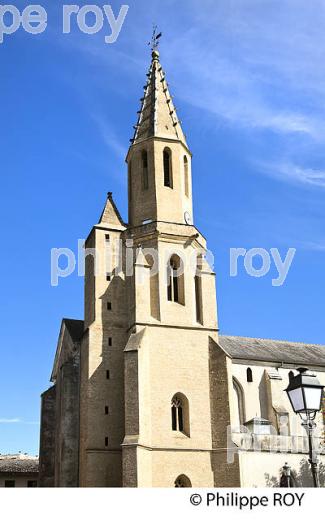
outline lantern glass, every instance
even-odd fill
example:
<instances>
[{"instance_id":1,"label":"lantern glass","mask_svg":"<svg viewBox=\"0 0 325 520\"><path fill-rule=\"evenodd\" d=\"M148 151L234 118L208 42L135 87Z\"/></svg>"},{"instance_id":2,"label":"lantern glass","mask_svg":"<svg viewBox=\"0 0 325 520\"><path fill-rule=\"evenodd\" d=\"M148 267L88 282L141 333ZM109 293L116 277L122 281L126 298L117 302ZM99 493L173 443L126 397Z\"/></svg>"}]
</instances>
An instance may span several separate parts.
<instances>
[{"instance_id":1,"label":"lantern glass","mask_svg":"<svg viewBox=\"0 0 325 520\"><path fill-rule=\"evenodd\" d=\"M303 395L303 391L302 387L300 387L295 389L288 391L289 396L294 412L297 413L304 410L305 409L305 405Z\"/></svg>"},{"instance_id":2,"label":"lantern glass","mask_svg":"<svg viewBox=\"0 0 325 520\"><path fill-rule=\"evenodd\" d=\"M304 390L306 406L306 410L311 411L319 411L321 406L322 388L310 387L305 387Z\"/></svg>"}]
</instances>

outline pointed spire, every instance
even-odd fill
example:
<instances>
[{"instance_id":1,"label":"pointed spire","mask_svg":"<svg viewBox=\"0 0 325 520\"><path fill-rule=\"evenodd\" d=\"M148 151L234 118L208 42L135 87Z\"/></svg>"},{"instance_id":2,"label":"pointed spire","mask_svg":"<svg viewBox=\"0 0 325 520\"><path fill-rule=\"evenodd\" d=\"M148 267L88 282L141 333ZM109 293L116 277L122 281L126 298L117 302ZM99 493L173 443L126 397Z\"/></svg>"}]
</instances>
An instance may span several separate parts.
<instances>
[{"instance_id":1,"label":"pointed spire","mask_svg":"<svg viewBox=\"0 0 325 520\"><path fill-rule=\"evenodd\" d=\"M159 137L179 140L187 147L186 139L182 130L180 122L177 116L175 107L172 98L170 94L166 77L159 60L159 53L156 47L152 49L152 59L147 76L147 82L144 88L144 93L141 99L141 108L139 112L138 122L135 126L135 132L133 138L130 143L134 144L151 137Z\"/></svg>"},{"instance_id":2,"label":"pointed spire","mask_svg":"<svg viewBox=\"0 0 325 520\"><path fill-rule=\"evenodd\" d=\"M113 199L111 191L107 195L107 199L103 211L99 220L99 224L107 224L113 227L122 227L120 226L126 227L117 208Z\"/></svg>"}]
</instances>

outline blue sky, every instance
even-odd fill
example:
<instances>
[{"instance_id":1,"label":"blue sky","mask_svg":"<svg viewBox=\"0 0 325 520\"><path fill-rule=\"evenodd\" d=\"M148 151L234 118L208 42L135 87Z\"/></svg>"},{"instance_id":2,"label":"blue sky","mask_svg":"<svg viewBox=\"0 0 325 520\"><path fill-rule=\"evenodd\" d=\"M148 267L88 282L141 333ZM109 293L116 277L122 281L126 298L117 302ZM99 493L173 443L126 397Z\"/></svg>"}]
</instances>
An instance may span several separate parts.
<instances>
[{"instance_id":1,"label":"blue sky","mask_svg":"<svg viewBox=\"0 0 325 520\"><path fill-rule=\"evenodd\" d=\"M123 216L127 218L126 172L124 160L138 109L150 57L147 45L154 20L164 33L161 45L161 59L193 155L194 211L195 223L208 239L209 248L215 255L220 329L221 333L324 343L325 238L324 234L325 146L325 4L319 0L309 3L301 0L137 1L127 3L130 7L117 42L111 45L103 43L109 28L93 36L82 34L74 25L70 35L62 35L61 2L42 2L48 13L48 28L42 35L32 36L21 29L0 44L1 82L1 193L0 216L2 224L0 362L0 452L27 452L35 454L38 450L39 394L47 388L61 317L83 318L83 280L74 275L61 281L56 289L50 286L50 250L54 247L68 247L77 251L77 239L86 237L92 225L97 222L108 191L112 191ZM274 288L270 280L277 275L274 266L265 278L250 278L240 264L238 277L229 277L229 248L278 248L283 258L290 247L298 250L284 285ZM111 4L116 14L121 4L115 1ZM22 9L28 2L15 2Z\"/></svg>"}]
</instances>

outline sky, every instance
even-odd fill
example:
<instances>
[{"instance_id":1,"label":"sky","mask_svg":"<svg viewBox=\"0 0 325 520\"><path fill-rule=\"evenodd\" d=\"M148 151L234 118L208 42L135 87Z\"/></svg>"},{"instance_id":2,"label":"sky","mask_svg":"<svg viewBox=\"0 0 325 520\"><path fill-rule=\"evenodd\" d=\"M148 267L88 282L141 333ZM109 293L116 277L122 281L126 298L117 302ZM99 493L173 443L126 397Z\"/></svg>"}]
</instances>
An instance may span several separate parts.
<instances>
[{"instance_id":1,"label":"sky","mask_svg":"<svg viewBox=\"0 0 325 520\"><path fill-rule=\"evenodd\" d=\"M112 191L122 216L127 220L127 191L125 158L143 91L150 59L149 40L155 22L163 33L160 48L161 61L193 156L194 223L206 238L213 254L217 281L219 326L222 334L281 339L324 344L325 240L324 228L325 160L325 1L285 0L164 0L128 1L129 8L116 43L105 44L105 37L111 33L107 20L102 31L92 35L82 34L73 18L70 34L62 34L62 2L42 1L49 17L46 30L40 35L29 34L22 28L5 37L0 47L1 80L0 85L0 146L1 196L0 213L2 245L1 264L2 279L0 301L0 453L26 452L37 454L39 438L40 394L50 386L49 378L62 317L83 319L83 279L74 273L52 288L50 277L51 248L64 247L77 251L78 239L86 238L92 226L97 223L108 191ZM278 272L272 259L269 274L262 277L249 276L239 259L237 276L230 276L230 248L278 250L283 260L290 248L297 249L283 286L271 285ZM110 3L116 17L122 3L115 1ZM13 4L21 11L29 4L17 1ZM261 259L255 258L255 269L259 268ZM90 2L79 2L80 7Z\"/></svg>"}]
</instances>

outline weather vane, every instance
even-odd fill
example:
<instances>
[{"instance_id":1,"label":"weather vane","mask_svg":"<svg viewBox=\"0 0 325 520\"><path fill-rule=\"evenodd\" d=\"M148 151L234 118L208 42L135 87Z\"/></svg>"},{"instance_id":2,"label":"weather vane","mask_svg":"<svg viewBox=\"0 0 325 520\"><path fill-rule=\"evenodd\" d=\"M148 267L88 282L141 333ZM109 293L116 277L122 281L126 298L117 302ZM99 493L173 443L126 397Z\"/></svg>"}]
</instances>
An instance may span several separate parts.
<instances>
[{"instance_id":1,"label":"weather vane","mask_svg":"<svg viewBox=\"0 0 325 520\"><path fill-rule=\"evenodd\" d=\"M155 24L153 27L153 32L152 37L150 42L148 42L148 45L151 46L151 50L153 51L157 50L158 46L160 42L159 41L162 35L162 33L157 34L157 27Z\"/></svg>"}]
</instances>

